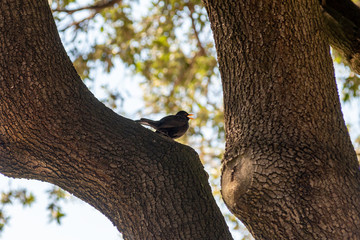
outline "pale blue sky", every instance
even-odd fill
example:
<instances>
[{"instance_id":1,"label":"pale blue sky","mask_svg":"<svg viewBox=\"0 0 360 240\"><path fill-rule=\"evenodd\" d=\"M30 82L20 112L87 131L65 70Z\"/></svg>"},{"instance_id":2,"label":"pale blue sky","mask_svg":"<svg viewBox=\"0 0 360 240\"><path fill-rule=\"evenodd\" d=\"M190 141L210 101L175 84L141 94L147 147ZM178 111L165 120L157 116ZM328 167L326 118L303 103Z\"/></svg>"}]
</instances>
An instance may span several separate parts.
<instances>
[{"instance_id":1,"label":"pale blue sky","mask_svg":"<svg viewBox=\"0 0 360 240\"><path fill-rule=\"evenodd\" d=\"M11 216L10 224L5 229L0 239L9 240L62 240L97 240L101 239L112 240L117 240L122 239L117 230L106 217L89 205L73 197L67 203L62 205L63 209L67 216L62 219L61 226L54 222L49 223L48 213L45 209L48 204L48 195L44 193L51 188L50 184L34 180L23 180L15 179L10 181L13 188L17 187L26 188L35 194L36 198L36 202L30 207L23 207L19 204L15 204L6 208L6 212ZM8 179L0 174L0 191L8 189Z\"/></svg>"}]
</instances>

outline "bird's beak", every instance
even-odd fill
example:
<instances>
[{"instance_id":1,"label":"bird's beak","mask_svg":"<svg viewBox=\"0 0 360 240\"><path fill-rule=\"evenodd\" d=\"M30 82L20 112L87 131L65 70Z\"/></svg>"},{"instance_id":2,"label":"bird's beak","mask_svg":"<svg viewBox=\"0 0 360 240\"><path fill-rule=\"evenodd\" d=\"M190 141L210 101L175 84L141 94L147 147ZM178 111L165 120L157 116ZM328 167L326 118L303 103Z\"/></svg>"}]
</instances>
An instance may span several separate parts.
<instances>
[{"instance_id":1,"label":"bird's beak","mask_svg":"<svg viewBox=\"0 0 360 240\"><path fill-rule=\"evenodd\" d=\"M195 118L189 116L193 116L193 114L189 114L186 116L190 119L194 119Z\"/></svg>"}]
</instances>

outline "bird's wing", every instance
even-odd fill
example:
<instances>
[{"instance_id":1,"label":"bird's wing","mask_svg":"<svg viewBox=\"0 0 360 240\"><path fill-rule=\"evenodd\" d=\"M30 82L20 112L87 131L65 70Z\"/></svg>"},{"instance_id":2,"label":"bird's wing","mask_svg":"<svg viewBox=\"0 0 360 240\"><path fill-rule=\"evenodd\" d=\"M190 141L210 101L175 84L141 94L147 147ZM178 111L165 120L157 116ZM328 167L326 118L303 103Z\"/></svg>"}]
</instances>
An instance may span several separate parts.
<instances>
[{"instance_id":1,"label":"bird's wing","mask_svg":"<svg viewBox=\"0 0 360 240\"><path fill-rule=\"evenodd\" d=\"M166 117L165 117L160 120L159 123L158 128L169 128L180 127L186 125L187 121L184 119L179 118L178 116L171 115Z\"/></svg>"}]
</instances>

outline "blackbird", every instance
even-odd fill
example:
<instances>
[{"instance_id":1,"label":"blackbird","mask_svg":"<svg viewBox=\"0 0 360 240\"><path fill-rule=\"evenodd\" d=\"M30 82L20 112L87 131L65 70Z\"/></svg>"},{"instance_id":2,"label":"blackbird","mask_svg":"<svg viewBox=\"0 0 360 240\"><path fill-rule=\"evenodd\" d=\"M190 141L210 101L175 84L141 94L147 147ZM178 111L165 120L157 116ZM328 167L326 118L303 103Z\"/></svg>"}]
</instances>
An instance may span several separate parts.
<instances>
[{"instance_id":1,"label":"blackbird","mask_svg":"<svg viewBox=\"0 0 360 240\"><path fill-rule=\"evenodd\" d=\"M141 124L150 126L155 129L157 133L161 133L169 137L174 139L183 136L188 129L189 128L189 124L188 123L189 119L194 119L190 117L194 114L188 114L188 113L184 111L180 111L175 115L170 115L163 118L157 121L152 120L144 118L134 121Z\"/></svg>"}]
</instances>

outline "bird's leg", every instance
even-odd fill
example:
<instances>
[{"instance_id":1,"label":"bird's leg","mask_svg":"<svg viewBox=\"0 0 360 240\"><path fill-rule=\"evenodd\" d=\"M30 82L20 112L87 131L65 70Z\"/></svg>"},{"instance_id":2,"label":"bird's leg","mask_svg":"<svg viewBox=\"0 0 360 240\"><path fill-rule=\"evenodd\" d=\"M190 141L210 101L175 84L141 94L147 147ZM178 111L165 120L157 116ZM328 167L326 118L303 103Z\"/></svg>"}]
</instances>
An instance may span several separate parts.
<instances>
[{"instance_id":1,"label":"bird's leg","mask_svg":"<svg viewBox=\"0 0 360 240\"><path fill-rule=\"evenodd\" d=\"M166 138L171 138L172 139L168 134L167 132L157 130L156 133L158 133L162 135L163 136L168 137Z\"/></svg>"}]
</instances>

